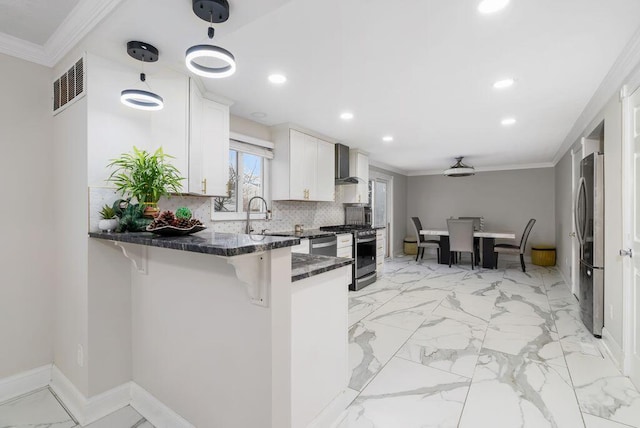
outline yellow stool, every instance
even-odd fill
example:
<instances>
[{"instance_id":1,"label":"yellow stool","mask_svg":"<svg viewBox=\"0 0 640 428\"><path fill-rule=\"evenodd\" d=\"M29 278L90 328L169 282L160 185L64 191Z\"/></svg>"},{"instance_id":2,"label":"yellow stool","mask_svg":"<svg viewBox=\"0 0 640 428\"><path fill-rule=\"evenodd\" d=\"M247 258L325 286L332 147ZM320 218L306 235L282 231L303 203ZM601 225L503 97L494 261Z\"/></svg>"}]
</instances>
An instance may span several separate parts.
<instances>
[{"instance_id":1,"label":"yellow stool","mask_svg":"<svg viewBox=\"0 0 640 428\"><path fill-rule=\"evenodd\" d=\"M540 266L554 266L556 263L556 250L555 246L541 245L532 246L532 250L531 254L532 264Z\"/></svg>"},{"instance_id":2,"label":"yellow stool","mask_svg":"<svg viewBox=\"0 0 640 428\"><path fill-rule=\"evenodd\" d=\"M418 251L418 247L416 238L411 236L407 236L404 240L404 254L409 255L416 255Z\"/></svg>"}]
</instances>

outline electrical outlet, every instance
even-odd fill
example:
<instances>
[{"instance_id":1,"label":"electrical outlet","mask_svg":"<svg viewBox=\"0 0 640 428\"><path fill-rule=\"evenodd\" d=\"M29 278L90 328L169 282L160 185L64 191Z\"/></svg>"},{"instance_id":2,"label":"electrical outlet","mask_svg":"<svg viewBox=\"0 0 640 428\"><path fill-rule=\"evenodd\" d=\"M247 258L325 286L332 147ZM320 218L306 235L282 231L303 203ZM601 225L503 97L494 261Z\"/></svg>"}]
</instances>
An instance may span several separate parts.
<instances>
[{"instance_id":1,"label":"electrical outlet","mask_svg":"<svg viewBox=\"0 0 640 428\"><path fill-rule=\"evenodd\" d=\"M77 347L77 362L78 366L83 367L84 365L84 353L83 346L80 344L78 344Z\"/></svg>"}]
</instances>

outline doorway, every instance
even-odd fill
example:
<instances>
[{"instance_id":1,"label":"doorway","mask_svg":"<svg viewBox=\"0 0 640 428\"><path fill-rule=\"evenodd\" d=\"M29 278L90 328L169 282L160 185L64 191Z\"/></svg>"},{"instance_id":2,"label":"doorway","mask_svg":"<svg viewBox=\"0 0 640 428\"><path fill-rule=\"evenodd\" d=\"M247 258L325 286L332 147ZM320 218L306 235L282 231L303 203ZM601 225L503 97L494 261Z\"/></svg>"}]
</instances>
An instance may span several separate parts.
<instances>
[{"instance_id":1,"label":"doorway","mask_svg":"<svg viewBox=\"0 0 640 428\"><path fill-rule=\"evenodd\" d=\"M376 171L370 171L371 209L372 207L372 223L374 227L385 227L385 250L384 248L385 257L390 257L392 253L394 231L392 226L393 224L393 177Z\"/></svg>"}]
</instances>

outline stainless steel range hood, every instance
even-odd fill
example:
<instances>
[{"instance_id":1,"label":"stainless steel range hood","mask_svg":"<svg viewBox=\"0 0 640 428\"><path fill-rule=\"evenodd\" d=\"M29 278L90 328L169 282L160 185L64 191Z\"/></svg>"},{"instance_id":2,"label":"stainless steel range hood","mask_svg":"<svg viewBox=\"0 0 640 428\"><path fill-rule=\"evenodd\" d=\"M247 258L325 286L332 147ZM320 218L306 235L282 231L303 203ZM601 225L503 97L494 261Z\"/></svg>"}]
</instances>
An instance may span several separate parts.
<instances>
[{"instance_id":1,"label":"stainless steel range hood","mask_svg":"<svg viewBox=\"0 0 640 428\"><path fill-rule=\"evenodd\" d=\"M349 171L349 147L342 144L335 144L335 185L344 185L355 184L364 181L358 177L350 176Z\"/></svg>"}]
</instances>

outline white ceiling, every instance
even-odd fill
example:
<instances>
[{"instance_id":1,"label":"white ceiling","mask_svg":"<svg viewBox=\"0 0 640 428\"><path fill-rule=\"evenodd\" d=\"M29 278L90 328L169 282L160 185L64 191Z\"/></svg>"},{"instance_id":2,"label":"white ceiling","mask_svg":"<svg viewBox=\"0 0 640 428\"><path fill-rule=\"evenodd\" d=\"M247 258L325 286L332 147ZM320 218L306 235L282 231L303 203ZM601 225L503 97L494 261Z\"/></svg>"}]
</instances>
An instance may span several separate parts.
<instances>
[{"instance_id":1,"label":"white ceiling","mask_svg":"<svg viewBox=\"0 0 640 428\"><path fill-rule=\"evenodd\" d=\"M375 0L230 0L231 14L228 22L216 25L215 43L234 53L239 69L231 78L203 81L209 90L235 101L231 113L270 125L290 121L371 153L371 159L410 172L441 170L454 163L454 156L465 155L465 162L481 168L549 164L596 89L640 25L640 1L634 0L512 0L507 8L493 15L482 15L477 12L478 0L405 0L398 2ZM206 43L206 24L191 12L191 0L125 0L118 5L90 36L97 53L119 60L128 60L123 50L127 40L139 39L157 46L162 54L158 65L184 71L184 51L193 44ZM513 76L518 82L510 89L497 91L492 88L494 80ZM266 78L275 71L287 75L288 83L274 87ZM514 116L518 123L507 128L500 125L501 118ZM350 122L343 122L338 115L347 109L356 115ZM23 2L0 0L3 7L19 6ZM394 135L394 143L382 143L384 134ZM268 114L263 120L251 116L254 111ZM0 31L7 31L2 20Z\"/></svg>"},{"instance_id":2,"label":"white ceiling","mask_svg":"<svg viewBox=\"0 0 640 428\"><path fill-rule=\"evenodd\" d=\"M35 44L42 45L49 39L80 0L0 0L0 30L6 34Z\"/></svg>"}]
</instances>

